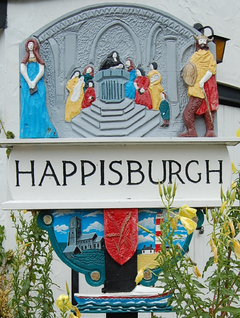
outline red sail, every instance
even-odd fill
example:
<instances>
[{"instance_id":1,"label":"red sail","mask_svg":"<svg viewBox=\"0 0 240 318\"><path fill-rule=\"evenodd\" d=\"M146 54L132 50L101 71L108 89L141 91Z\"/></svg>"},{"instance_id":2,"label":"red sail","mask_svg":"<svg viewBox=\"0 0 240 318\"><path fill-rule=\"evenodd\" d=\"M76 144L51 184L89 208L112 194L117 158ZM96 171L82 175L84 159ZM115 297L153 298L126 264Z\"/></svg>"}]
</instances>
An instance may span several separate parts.
<instances>
[{"instance_id":1,"label":"red sail","mask_svg":"<svg viewBox=\"0 0 240 318\"><path fill-rule=\"evenodd\" d=\"M134 254L137 248L138 236L138 230L137 226L138 218L138 209L104 209L104 231L105 245L108 252L115 261L121 265L127 262Z\"/></svg>"}]
</instances>

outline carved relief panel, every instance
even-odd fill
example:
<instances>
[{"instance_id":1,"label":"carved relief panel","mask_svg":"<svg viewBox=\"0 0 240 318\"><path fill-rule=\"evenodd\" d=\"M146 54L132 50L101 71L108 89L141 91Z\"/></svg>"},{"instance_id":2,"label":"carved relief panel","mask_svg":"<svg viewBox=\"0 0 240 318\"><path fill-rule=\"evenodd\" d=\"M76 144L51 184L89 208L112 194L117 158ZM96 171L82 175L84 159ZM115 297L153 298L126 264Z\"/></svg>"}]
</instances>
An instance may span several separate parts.
<instances>
[{"instance_id":1,"label":"carved relief panel","mask_svg":"<svg viewBox=\"0 0 240 318\"><path fill-rule=\"evenodd\" d=\"M45 103L47 112L56 132L53 136L44 135L40 137L115 137L175 137L184 131L185 126L182 118L182 114L188 101L187 90L181 75L183 68L195 50L195 41L193 36L197 31L166 13L146 7L131 5L116 5L110 4L106 6L91 7L70 13L33 34L32 38L36 39L40 48L39 53L44 63L44 82L46 89ZM126 92L121 101L114 100L110 103L100 100L99 84L96 78L110 76L106 74L99 74L102 63L108 59L112 59L113 52L117 54L116 63L108 67L124 70L122 85L133 84L133 92L141 95L139 99L129 98ZM169 111L167 126L159 110L161 99L161 91L164 91ZM204 122L200 116L197 120L196 125L199 137L204 135L204 130L199 123ZM25 42L20 45L20 58L21 62L26 53ZM88 66L92 68L91 77L86 70ZM153 100L158 97L155 107L153 102L149 103L148 100ZM142 69L138 77L135 73L138 68ZM152 85L154 89L149 93L145 93ZM24 106L22 102L21 111L21 119ZM127 59L131 60L131 67L127 63ZM151 75L151 70L155 71L155 77ZM89 80L93 81L89 88ZM23 136L23 138L39 136ZM120 85L118 80L115 85ZM109 85L108 90L113 90Z\"/></svg>"}]
</instances>

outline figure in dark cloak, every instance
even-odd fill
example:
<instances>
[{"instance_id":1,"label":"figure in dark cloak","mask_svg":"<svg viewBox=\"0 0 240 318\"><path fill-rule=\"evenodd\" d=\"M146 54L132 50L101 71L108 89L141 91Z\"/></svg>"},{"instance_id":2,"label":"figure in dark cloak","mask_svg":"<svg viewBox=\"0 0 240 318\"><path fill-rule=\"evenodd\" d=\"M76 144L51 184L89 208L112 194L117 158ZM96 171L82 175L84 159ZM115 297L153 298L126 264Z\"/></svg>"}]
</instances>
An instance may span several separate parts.
<instances>
[{"instance_id":1,"label":"figure in dark cloak","mask_svg":"<svg viewBox=\"0 0 240 318\"><path fill-rule=\"evenodd\" d=\"M118 52L114 51L112 51L102 63L100 67L100 70L113 69L113 68L118 69L124 69L124 65L120 60L120 58Z\"/></svg>"}]
</instances>

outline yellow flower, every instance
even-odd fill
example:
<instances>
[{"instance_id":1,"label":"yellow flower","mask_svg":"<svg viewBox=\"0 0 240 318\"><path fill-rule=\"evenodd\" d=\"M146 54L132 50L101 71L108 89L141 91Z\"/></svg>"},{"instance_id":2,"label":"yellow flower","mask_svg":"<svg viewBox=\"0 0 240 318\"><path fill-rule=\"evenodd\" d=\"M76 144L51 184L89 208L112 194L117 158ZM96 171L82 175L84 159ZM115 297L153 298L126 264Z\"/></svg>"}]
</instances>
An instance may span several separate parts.
<instances>
[{"instance_id":1,"label":"yellow flower","mask_svg":"<svg viewBox=\"0 0 240 318\"><path fill-rule=\"evenodd\" d=\"M180 216L192 219L192 218L196 217L196 214L197 210L189 207L188 205L183 205L179 210L179 216Z\"/></svg>"},{"instance_id":2,"label":"yellow flower","mask_svg":"<svg viewBox=\"0 0 240 318\"><path fill-rule=\"evenodd\" d=\"M177 221L176 223L175 218L172 218L171 221L171 226L173 230L177 230Z\"/></svg>"},{"instance_id":3,"label":"yellow flower","mask_svg":"<svg viewBox=\"0 0 240 318\"><path fill-rule=\"evenodd\" d=\"M211 250L214 245L215 247L215 244L212 237L210 239L209 245L210 243Z\"/></svg>"},{"instance_id":4,"label":"yellow flower","mask_svg":"<svg viewBox=\"0 0 240 318\"><path fill-rule=\"evenodd\" d=\"M233 238L235 235L235 230L234 225L232 220L230 220L229 223L229 227L231 228L232 236Z\"/></svg>"},{"instance_id":5,"label":"yellow flower","mask_svg":"<svg viewBox=\"0 0 240 318\"><path fill-rule=\"evenodd\" d=\"M233 162L234 161L231 161L231 165L232 171L233 174L237 172L237 170ZM240 137L240 136L239 135L239 137Z\"/></svg>"},{"instance_id":6,"label":"yellow flower","mask_svg":"<svg viewBox=\"0 0 240 318\"><path fill-rule=\"evenodd\" d=\"M232 181L231 185L231 189L235 189L237 185L236 184L236 183Z\"/></svg>"},{"instance_id":7,"label":"yellow flower","mask_svg":"<svg viewBox=\"0 0 240 318\"><path fill-rule=\"evenodd\" d=\"M65 295L64 296L63 294L59 296L56 302L57 307L61 310L70 310L72 308L72 304L71 304L69 296Z\"/></svg>"},{"instance_id":8,"label":"yellow flower","mask_svg":"<svg viewBox=\"0 0 240 318\"><path fill-rule=\"evenodd\" d=\"M228 201L224 201L220 209L220 216L222 214L226 206L227 202Z\"/></svg>"},{"instance_id":9,"label":"yellow flower","mask_svg":"<svg viewBox=\"0 0 240 318\"><path fill-rule=\"evenodd\" d=\"M217 263L218 261L218 257L217 248L218 247L214 246L213 245L212 250L214 254L214 263Z\"/></svg>"},{"instance_id":10,"label":"yellow flower","mask_svg":"<svg viewBox=\"0 0 240 318\"><path fill-rule=\"evenodd\" d=\"M80 316L81 318L81 314L76 306L73 306L72 309L74 311L75 317L79 318Z\"/></svg>"},{"instance_id":11,"label":"yellow flower","mask_svg":"<svg viewBox=\"0 0 240 318\"><path fill-rule=\"evenodd\" d=\"M235 239L233 242L234 250L235 254L238 259L240 259L240 245L239 241Z\"/></svg>"},{"instance_id":12,"label":"yellow flower","mask_svg":"<svg viewBox=\"0 0 240 318\"><path fill-rule=\"evenodd\" d=\"M187 232L189 236L192 232L193 233L197 226L197 223L190 219L186 217L181 216L180 219L181 222L184 227L187 231Z\"/></svg>"},{"instance_id":13,"label":"yellow flower","mask_svg":"<svg viewBox=\"0 0 240 318\"><path fill-rule=\"evenodd\" d=\"M138 285L144 277L144 273L145 269L144 267L142 268L138 271L136 278L135 279L136 286L137 285Z\"/></svg>"},{"instance_id":14,"label":"yellow flower","mask_svg":"<svg viewBox=\"0 0 240 318\"><path fill-rule=\"evenodd\" d=\"M217 247L216 246L212 238L211 237L210 242L211 249L214 254L214 263L217 263L218 261Z\"/></svg>"},{"instance_id":15,"label":"yellow flower","mask_svg":"<svg viewBox=\"0 0 240 318\"><path fill-rule=\"evenodd\" d=\"M229 229L228 220L225 220L223 224L222 225L221 229L221 233L223 233L228 236L230 233Z\"/></svg>"},{"instance_id":16,"label":"yellow flower","mask_svg":"<svg viewBox=\"0 0 240 318\"><path fill-rule=\"evenodd\" d=\"M240 137L240 127L236 132L236 137Z\"/></svg>"},{"instance_id":17,"label":"yellow flower","mask_svg":"<svg viewBox=\"0 0 240 318\"><path fill-rule=\"evenodd\" d=\"M192 270L194 274L197 278L201 277L201 274L198 268L196 267L198 266L193 266Z\"/></svg>"},{"instance_id":18,"label":"yellow flower","mask_svg":"<svg viewBox=\"0 0 240 318\"><path fill-rule=\"evenodd\" d=\"M236 197L236 189L234 189L231 191L230 200L230 204L231 204L235 201Z\"/></svg>"}]
</instances>

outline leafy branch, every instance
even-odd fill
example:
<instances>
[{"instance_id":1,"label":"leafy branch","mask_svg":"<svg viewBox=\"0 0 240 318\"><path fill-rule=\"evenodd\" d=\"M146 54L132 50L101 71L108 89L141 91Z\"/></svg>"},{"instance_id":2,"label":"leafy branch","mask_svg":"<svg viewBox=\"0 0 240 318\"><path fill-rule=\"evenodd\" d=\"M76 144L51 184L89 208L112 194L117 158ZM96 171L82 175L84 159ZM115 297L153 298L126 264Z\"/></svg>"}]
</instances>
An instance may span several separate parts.
<instances>
[{"instance_id":1,"label":"leafy branch","mask_svg":"<svg viewBox=\"0 0 240 318\"><path fill-rule=\"evenodd\" d=\"M159 193L163 204L166 210L166 216L164 220L160 225L161 235L157 237L160 243L161 248L156 259L160 270L158 281L164 289L164 292L170 292L172 296L169 298L168 305L172 306L178 317L182 316L187 317L200 317L207 318L211 317L232 318L240 317L239 301L240 299L240 243L237 237L240 231L240 208L234 206L235 199L240 197L240 172L237 170L237 178L225 195L221 188L221 196L222 204L220 208L210 210L206 209L206 220L211 228L211 232L209 236L209 245L211 250L211 254L205 265L202 275L198 269L196 264L181 248L174 240L177 228L181 222L189 234L193 233L197 226L197 221L196 210L185 205L177 209L172 207L174 200L177 188L176 184L168 184L167 186L159 184ZM138 274L136 278L136 284L143 278L145 267Z\"/></svg>"}]
</instances>

